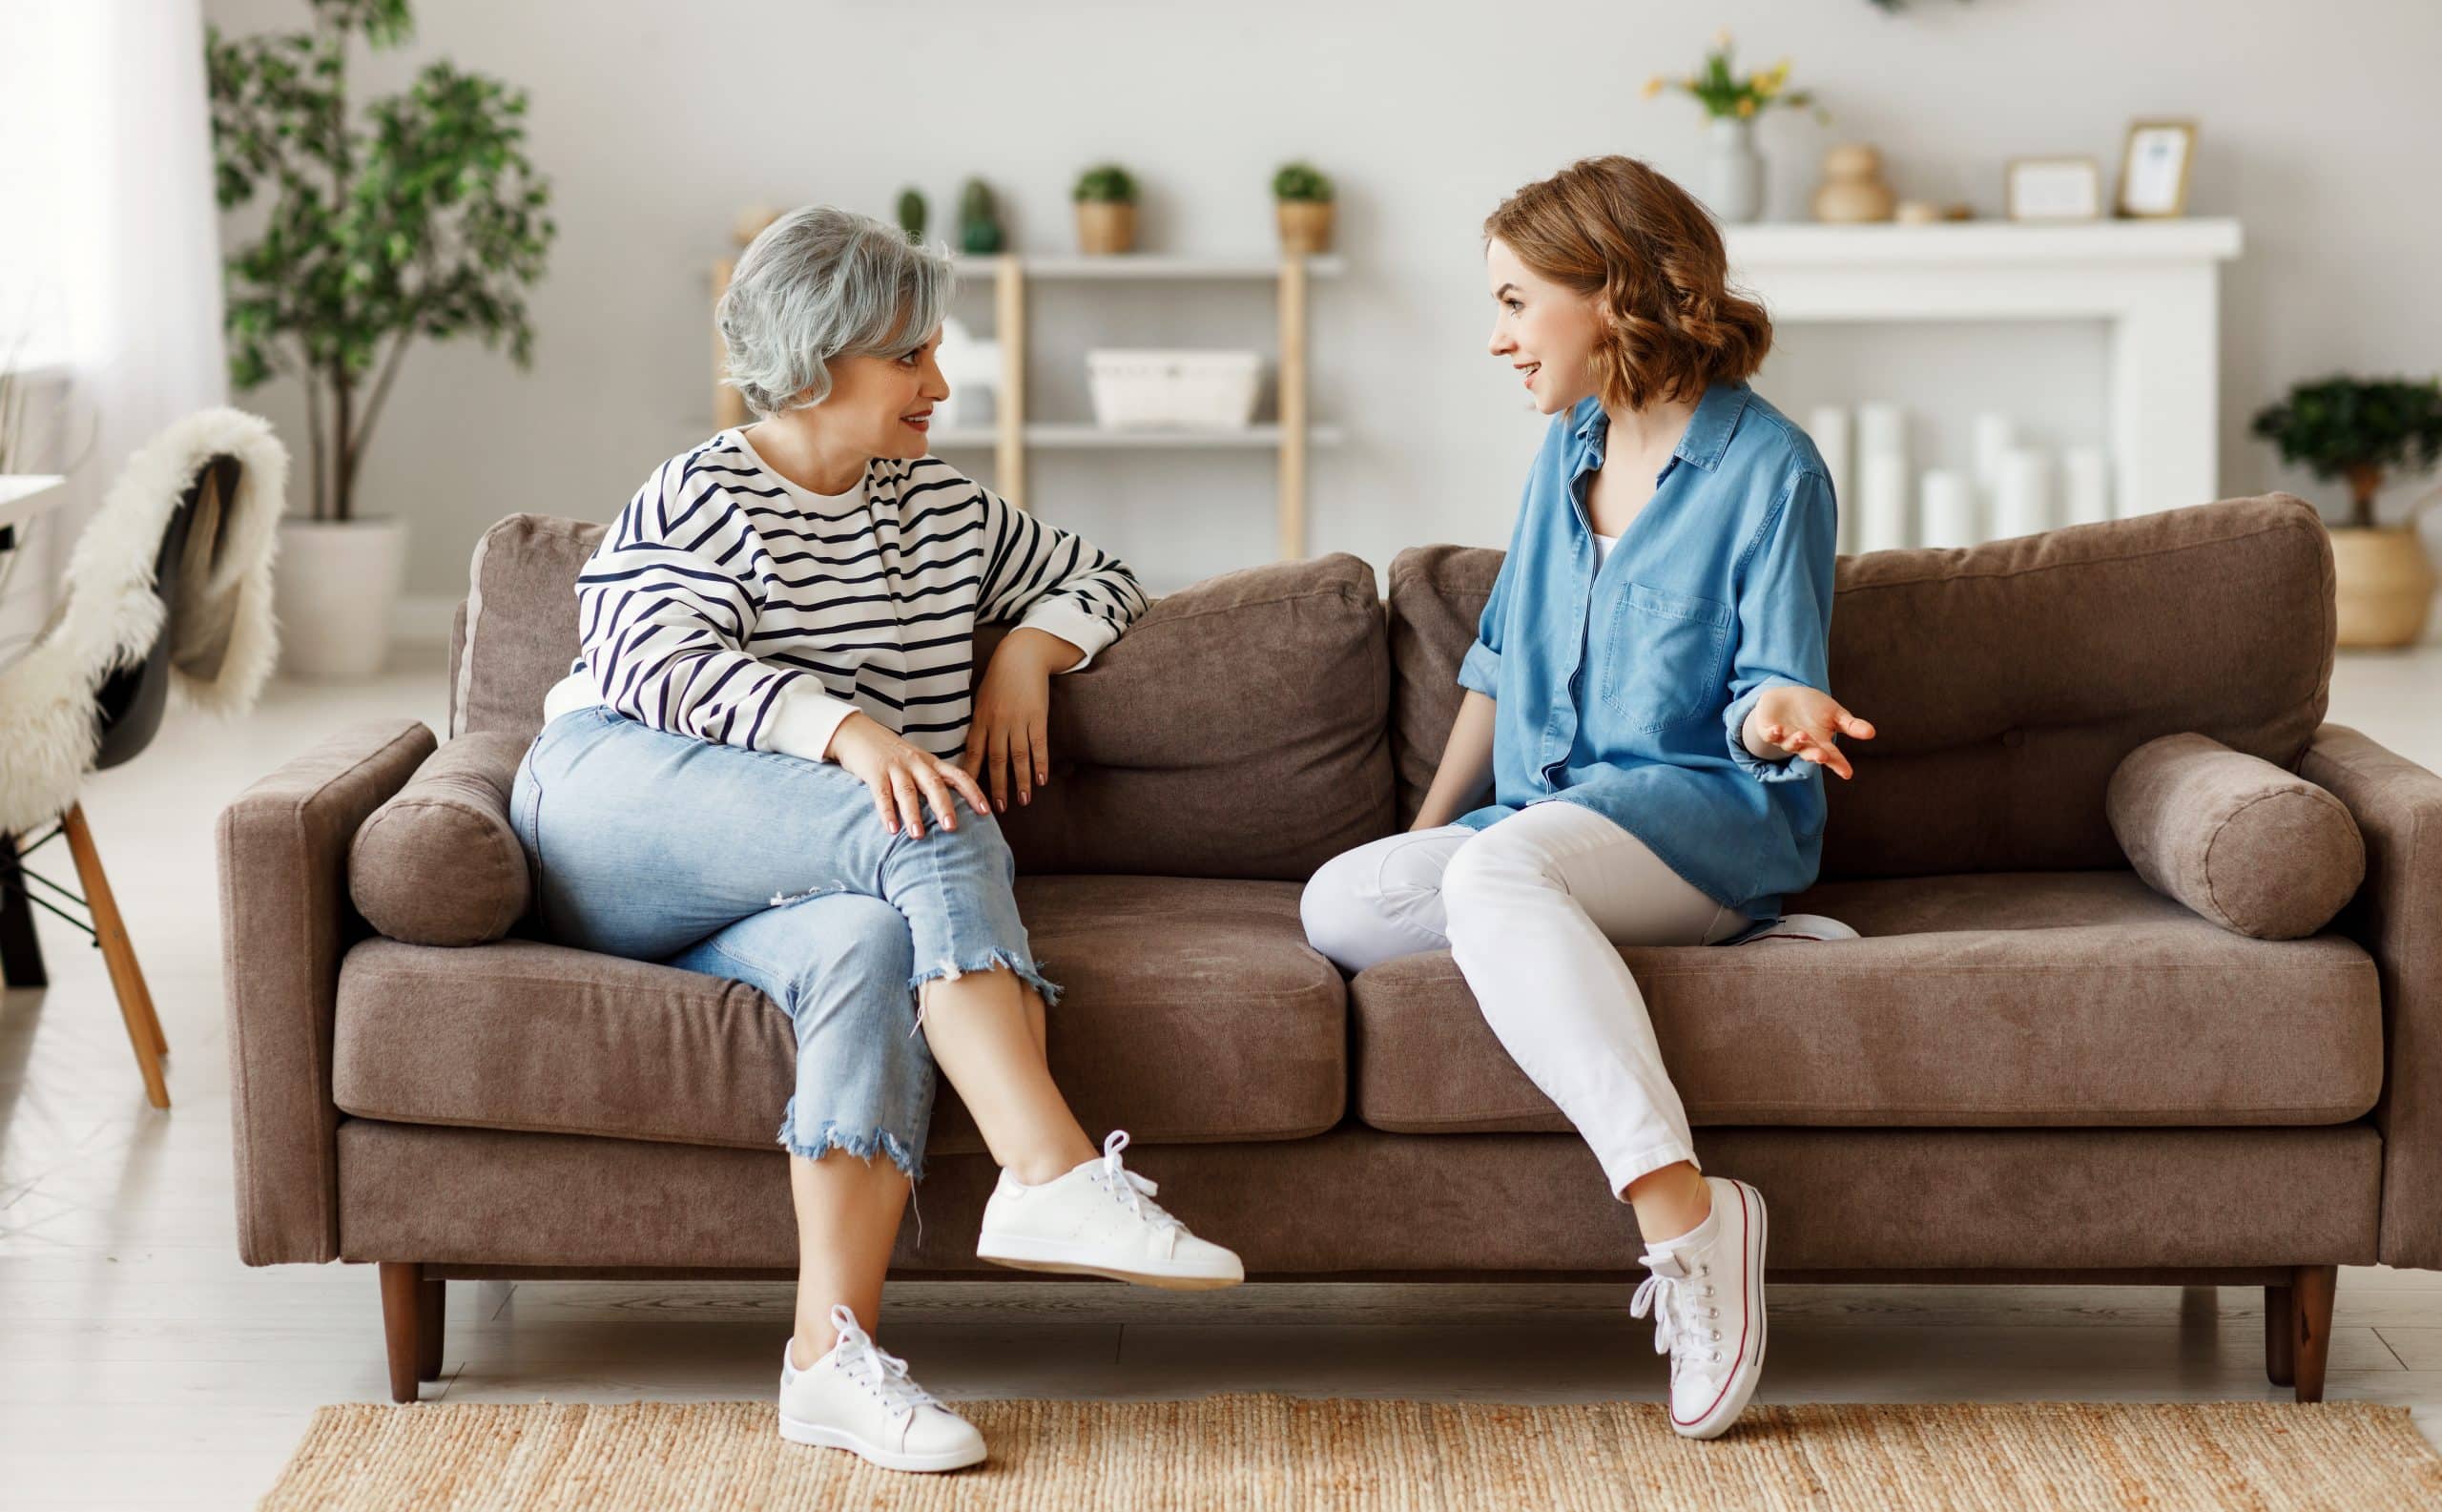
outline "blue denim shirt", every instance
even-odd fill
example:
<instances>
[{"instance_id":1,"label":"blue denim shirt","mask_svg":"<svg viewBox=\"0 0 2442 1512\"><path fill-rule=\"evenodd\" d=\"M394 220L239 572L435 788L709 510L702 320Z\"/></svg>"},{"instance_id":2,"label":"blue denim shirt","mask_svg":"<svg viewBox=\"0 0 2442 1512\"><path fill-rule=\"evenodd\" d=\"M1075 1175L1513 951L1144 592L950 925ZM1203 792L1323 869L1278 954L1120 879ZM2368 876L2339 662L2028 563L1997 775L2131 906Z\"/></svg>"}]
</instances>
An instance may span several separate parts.
<instances>
[{"instance_id":1,"label":"blue denim shirt","mask_svg":"<svg viewBox=\"0 0 2442 1512\"><path fill-rule=\"evenodd\" d=\"M1479 830L1534 801L1580 802L1621 824L1707 896L1760 922L1779 916L1782 895L1810 887L1817 873L1826 813L1823 768L1793 756L1759 762L1738 738L1760 692L1780 683L1828 690L1828 644L1836 547L1836 506L1828 472L1812 443L1798 427L1742 382L1710 384L1646 502L1598 569L1583 490L1603 460L1608 417L1592 396L1554 420L1531 468L1511 543L1457 680L1496 699L1493 802L1456 820Z\"/></svg>"}]
</instances>

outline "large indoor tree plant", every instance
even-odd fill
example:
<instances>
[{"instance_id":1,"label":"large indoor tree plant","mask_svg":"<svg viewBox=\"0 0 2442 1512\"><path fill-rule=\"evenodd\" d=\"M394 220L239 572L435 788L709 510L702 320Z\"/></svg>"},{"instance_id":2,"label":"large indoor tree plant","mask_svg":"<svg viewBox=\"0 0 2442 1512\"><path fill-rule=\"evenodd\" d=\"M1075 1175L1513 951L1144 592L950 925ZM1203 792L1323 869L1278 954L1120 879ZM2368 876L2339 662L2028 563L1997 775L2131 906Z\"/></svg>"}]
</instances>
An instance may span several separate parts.
<instances>
[{"instance_id":1,"label":"large indoor tree plant","mask_svg":"<svg viewBox=\"0 0 2442 1512\"><path fill-rule=\"evenodd\" d=\"M442 60L426 64L404 92L370 102L360 121L349 112L348 59L355 38L377 50L404 43L413 30L406 0L307 0L312 26L305 31L232 38L208 31L207 60L218 202L225 211L267 200L259 236L228 254L226 305L232 383L242 391L280 377L301 383L307 415L310 514L285 522L278 595L288 668L309 676L364 675L380 668L404 564L404 521L360 515L357 497L363 457L407 347L419 337L441 341L471 335L528 367L534 337L523 295L541 277L555 228L548 214L548 188L524 154L526 93Z\"/></svg>"},{"instance_id":2,"label":"large indoor tree plant","mask_svg":"<svg viewBox=\"0 0 2442 1512\"><path fill-rule=\"evenodd\" d=\"M2442 494L2428 495L2400 527L2381 527L2373 507L2388 469L2405 466L2430 471L2442 457L2442 380L2362 379L2337 375L2294 385L2283 400L2261 410L2252 419L2253 433L2277 445L2283 459L2327 480L2346 480L2352 499L2349 525L2329 528L2334 552L2340 644L2355 646L2400 646L2421 639L2437 580L2417 533L2418 516Z\"/></svg>"}]
</instances>

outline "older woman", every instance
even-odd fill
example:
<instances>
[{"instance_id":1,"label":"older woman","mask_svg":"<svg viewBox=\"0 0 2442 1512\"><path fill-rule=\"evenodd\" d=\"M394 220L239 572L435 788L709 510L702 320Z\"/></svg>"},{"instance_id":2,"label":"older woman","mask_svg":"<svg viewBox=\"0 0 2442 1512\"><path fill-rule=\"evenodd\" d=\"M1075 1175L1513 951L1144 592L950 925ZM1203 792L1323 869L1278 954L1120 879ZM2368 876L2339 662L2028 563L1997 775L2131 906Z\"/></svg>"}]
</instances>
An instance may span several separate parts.
<instances>
[{"instance_id":1,"label":"older woman","mask_svg":"<svg viewBox=\"0 0 2442 1512\"><path fill-rule=\"evenodd\" d=\"M1045 1017L1059 989L1039 971L1011 896L1014 861L994 817L1048 780L1048 678L1084 666L1145 610L1144 593L1122 562L1007 504L926 451L930 413L948 391L934 359L952 272L945 259L870 218L817 205L780 217L748 247L717 312L731 377L759 420L714 435L658 466L610 527L577 582L581 650L515 779L512 813L536 872L541 924L563 942L740 980L759 987L792 1018L797 1046L795 1091L777 1138L788 1150L801 1252L796 1324L780 1380L782 1437L848 1449L886 1468L942 1471L983 1459L983 1439L873 1341L887 1260L923 1155L938 1067L959 1090L1001 1171L983 1218L978 1256L1019 1268L1099 1274L1169 1289L1226 1286L1244 1279L1237 1255L1190 1234L1123 1164L1124 1130L1093 1145L1048 1075ZM977 619L1017 620L977 684L969 661Z\"/></svg>"},{"instance_id":2,"label":"older woman","mask_svg":"<svg viewBox=\"0 0 2442 1512\"><path fill-rule=\"evenodd\" d=\"M1826 466L1807 435L1747 384L1771 345L1767 312L1728 289L1724 243L1704 208L1641 161L1588 158L1503 200L1483 226L1492 356L1510 363L1538 408L1551 417L1501 568L1456 678L1467 691L1413 829L1335 857L1308 884L1303 916L1314 947L1352 972L1397 954L1448 948L1505 1050L1588 1140L1611 1194L1633 1205L1647 1271L1631 1314L1657 1308L1657 1349L1671 1353L1671 1423L1685 1437L1719 1436L1749 1401L1765 1353L1766 1208L1754 1186L1700 1170L1686 1112L1665 1067L1643 996L1616 946L1854 938L1839 922L1778 910L1816 877L1826 813L1824 772L1852 775L1837 740L1875 734L1827 691L1837 507Z\"/></svg>"}]
</instances>

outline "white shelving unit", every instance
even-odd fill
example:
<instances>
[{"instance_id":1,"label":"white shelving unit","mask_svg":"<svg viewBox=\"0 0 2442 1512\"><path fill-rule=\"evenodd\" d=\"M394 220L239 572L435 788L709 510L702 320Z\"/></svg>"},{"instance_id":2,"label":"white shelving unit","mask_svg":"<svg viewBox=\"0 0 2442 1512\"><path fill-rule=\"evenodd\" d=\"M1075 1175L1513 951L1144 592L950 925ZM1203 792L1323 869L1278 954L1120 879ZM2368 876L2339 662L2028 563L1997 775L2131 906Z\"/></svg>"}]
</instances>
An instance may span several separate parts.
<instances>
[{"instance_id":1,"label":"white shelving unit","mask_svg":"<svg viewBox=\"0 0 2442 1512\"><path fill-rule=\"evenodd\" d=\"M1284 560L1305 555L1305 481L1309 448L1338 445L1343 435L1337 427L1311 424L1308 394L1308 303L1312 280L1340 277L1347 265L1339 256L1206 257L1130 253L1102 256L1073 255L960 257L952 260L963 279L993 287L1002 368L993 426L935 430L931 444L941 451L992 449L995 459L994 490L1020 507L1027 507L1026 462L1028 450L1128 450L1172 449L1276 450L1278 458L1277 547ZM1277 311L1277 422L1231 431L1107 429L1090 424L1029 422L1026 417L1027 289L1035 281L1275 282ZM713 333L715 425L742 425L747 417L736 393L718 383L723 356L717 329ZM735 270L735 259L721 259L712 268L712 301L715 307Z\"/></svg>"},{"instance_id":2,"label":"white shelving unit","mask_svg":"<svg viewBox=\"0 0 2442 1512\"><path fill-rule=\"evenodd\" d=\"M1278 453L1277 549L1282 560L1301 558L1306 550L1305 490L1308 448L1340 442L1339 429L1311 424L1308 392L1308 304L1311 280L1342 275L1346 265L1340 257L1283 255L1276 258L1224 258L1124 254L1105 256L1004 256L956 259L962 276L993 286L1002 371L993 428L936 432L933 444L943 450L993 448L996 490L1024 508L1027 497L1026 466L1028 450L1270 449ZM1278 418L1273 424L1229 431L1107 429L1090 424L1031 422L1026 418L1028 289L1036 281L1274 282L1277 321L1276 380Z\"/></svg>"}]
</instances>

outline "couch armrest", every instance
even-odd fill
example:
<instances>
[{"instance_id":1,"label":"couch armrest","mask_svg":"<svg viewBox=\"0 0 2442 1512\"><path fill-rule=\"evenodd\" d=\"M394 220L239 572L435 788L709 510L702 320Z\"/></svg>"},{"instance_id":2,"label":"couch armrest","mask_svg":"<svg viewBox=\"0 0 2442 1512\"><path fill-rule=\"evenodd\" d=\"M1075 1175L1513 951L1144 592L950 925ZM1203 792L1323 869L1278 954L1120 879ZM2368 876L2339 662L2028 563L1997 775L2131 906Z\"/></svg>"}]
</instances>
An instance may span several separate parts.
<instances>
[{"instance_id":1,"label":"couch armrest","mask_svg":"<svg viewBox=\"0 0 2442 1512\"><path fill-rule=\"evenodd\" d=\"M2332 924L2365 947L2377 963L2384 1000L2384 1087L2373 1115L2385 1141L2378 1258L2397 1268L2442 1269L2442 777L2349 727L2327 722L2316 731L2296 773L2338 797L2350 809L2366 843L2366 881Z\"/></svg>"},{"instance_id":2,"label":"couch armrest","mask_svg":"<svg viewBox=\"0 0 2442 1512\"><path fill-rule=\"evenodd\" d=\"M338 1255L334 1137L338 1115L330 1095L333 1016L340 958L363 927L348 901L347 860L354 835L367 816L404 784L436 745L424 723L391 719L352 725L258 781L221 811L217 827L225 994L229 1025L238 1224L241 1257L247 1264L331 1260Z\"/></svg>"}]
</instances>

